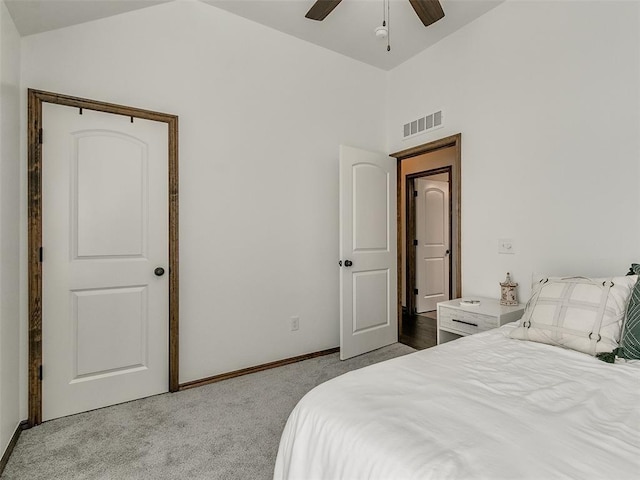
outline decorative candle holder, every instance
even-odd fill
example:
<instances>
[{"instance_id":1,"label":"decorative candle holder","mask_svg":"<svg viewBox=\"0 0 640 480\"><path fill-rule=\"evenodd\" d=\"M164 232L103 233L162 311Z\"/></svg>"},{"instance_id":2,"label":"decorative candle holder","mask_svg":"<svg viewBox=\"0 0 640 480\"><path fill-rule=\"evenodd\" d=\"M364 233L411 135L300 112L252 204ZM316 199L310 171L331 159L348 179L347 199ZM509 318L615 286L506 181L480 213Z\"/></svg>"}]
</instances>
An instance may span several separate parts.
<instances>
[{"instance_id":1,"label":"decorative candle holder","mask_svg":"<svg viewBox=\"0 0 640 480\"><path fill-rule=\"evenodd\" d=\"M516 288L519 284L512 282L509 271L507 272L505 282L500 283L501 289L501 296L500 303L501 305L510 306L518 305L517 295Z\"/></svg>"}]
</instances>

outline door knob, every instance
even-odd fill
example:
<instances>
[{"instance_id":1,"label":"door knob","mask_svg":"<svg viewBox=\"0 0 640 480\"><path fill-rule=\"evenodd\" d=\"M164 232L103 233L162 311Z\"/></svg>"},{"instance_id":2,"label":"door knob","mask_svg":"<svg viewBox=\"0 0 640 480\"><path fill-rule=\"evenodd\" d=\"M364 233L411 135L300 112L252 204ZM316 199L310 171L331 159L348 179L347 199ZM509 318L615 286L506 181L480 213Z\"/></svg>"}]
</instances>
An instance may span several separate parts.
<instances>
[{"instance_id":1,"label":"door knob","mask_svg":"<svg viewBox=\"0 0 640 480\"><path fill-rule=\"evenodd\" d=\"M353 265L352 261L348 260L344 260L346 261L344 263L345 267L349 267Z\"/></svg>"},{"instance_id":2,"label":"door knob","mask_svg":"<svg viewBox=\"0 0 640 480\"><path fill-rule=\"evenodd\" d=\"M450 254L450 250L446 250L445 255L449 255Z\"/></svg>"},{"instance_id":3,"label":"door knob","mask_svg":"<svg viewBox=\"0 0 640 480\"><path fill-rule=\"evenodd\" d=\"M160 276L164 275L165 271L164 268L160 267L156 267L158 268L155 268L154 273L155 275L160 277Z\"/></svg>"}]
</instances>

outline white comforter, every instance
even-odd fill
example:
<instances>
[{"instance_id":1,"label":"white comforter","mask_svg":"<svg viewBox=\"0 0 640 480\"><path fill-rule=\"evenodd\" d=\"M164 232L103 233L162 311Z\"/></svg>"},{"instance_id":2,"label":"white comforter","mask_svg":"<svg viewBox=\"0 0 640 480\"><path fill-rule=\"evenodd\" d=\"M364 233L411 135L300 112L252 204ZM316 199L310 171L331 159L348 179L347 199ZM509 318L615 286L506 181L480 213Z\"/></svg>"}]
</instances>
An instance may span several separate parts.
<instances>
[{"instance_id":1,"label":"white comforter","mask_svg":"<svg viewBox=\"0 0 640 480\"><path fill-rule=\"evenodd\" d=\"M546 345L511 339L506 336L511 324L499 329L475 335L348 373L316 387L303 398L290 415L282 436L273 479L538 479L542 480L559 478L624 480L640 478L640 361L608 364L585 354Z\"/></svg>"}]
</instances>

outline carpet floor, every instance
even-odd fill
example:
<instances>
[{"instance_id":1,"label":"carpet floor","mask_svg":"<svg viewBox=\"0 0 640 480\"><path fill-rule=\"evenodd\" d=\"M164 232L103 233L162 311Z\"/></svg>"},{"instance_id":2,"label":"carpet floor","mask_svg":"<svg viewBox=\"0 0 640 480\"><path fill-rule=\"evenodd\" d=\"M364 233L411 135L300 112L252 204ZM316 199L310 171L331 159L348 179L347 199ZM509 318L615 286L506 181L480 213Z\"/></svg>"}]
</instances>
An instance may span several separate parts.
<instances>
[{"instance_id":1,"label":"carpet floor","mask_svg":"<svg viewBox=\"0 0 640 480\"><path fill-rule=\"evenodd\" d=\"M318 384L351 370L413 352L411 347L397 343L341 363L337 353L172 394L165 394L50 421L23 432L1 478L8 480L47 480L202 479L271 479L280 437L289 414L301 397Z\"/></svg>"}]
</instances>

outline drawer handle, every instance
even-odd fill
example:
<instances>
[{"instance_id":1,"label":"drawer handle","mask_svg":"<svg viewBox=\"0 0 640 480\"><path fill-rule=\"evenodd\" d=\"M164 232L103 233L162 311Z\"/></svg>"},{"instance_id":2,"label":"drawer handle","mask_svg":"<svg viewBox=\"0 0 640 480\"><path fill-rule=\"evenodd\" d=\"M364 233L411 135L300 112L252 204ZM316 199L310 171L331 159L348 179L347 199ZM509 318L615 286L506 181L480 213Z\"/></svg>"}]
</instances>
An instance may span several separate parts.
<instances>
[{"instance_id":1,"label":"drawer handle","mask_svg":"<svg viewBox=\"0 0 640 480\"><path fill-rule=\"evenodd\" d=\"M464 324L471 326L478 327L478 324L456 319L452 319L453 322L456 322Z\"/></svg>"}]
</instances>

